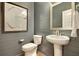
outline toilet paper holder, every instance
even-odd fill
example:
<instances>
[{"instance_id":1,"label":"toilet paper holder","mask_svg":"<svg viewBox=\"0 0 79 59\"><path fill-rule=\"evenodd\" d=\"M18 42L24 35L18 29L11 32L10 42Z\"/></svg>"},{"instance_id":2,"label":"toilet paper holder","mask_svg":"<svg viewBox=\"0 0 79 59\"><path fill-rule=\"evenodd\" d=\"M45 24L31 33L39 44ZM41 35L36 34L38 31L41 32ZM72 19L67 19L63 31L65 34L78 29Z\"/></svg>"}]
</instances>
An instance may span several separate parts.
<instances>
[{"instance_id":1,"label":"toilet paper holder","mask_svg":"<svg viewBox=\"0 0 79 59\"><path fill-rule=\"evenodd\" d=\"M19 42L19 43L23 43L24 41L24 39L20 39Z\"/></svg>"}]
</instances>

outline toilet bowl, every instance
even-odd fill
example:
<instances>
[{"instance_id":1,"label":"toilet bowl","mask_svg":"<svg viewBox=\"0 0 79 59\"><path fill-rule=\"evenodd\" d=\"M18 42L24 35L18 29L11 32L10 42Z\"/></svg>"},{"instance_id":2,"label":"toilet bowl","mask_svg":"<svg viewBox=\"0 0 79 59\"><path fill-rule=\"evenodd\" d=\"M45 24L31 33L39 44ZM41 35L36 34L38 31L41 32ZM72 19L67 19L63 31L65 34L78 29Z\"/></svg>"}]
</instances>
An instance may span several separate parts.
<instances>
[{"instance_id":1,"label":"toilet bowl","mask_svg":"<svg viewBox=\"0 0 79 59\"><path fill-rule=\"evenodd\" d=\"M26 44L22 46L22 50L25 52L25 56L36 56L37 46L38 45L31 43L27 43L29 44Z\"/></svg>"},{"instance_id":2,"label":"toilet bowl","mask_svg":"<svg viewBox=\"0 0 79 59\"><path fill-rule=\"evenodd\" d=\"M42 38L42 36L40 35L33 35L33 37L34 43L31 43L25 44L22 46L22 50L25 52L25 56L36 56L37 48L37 46L41 44Z\"/></svg>"}]
</instances>

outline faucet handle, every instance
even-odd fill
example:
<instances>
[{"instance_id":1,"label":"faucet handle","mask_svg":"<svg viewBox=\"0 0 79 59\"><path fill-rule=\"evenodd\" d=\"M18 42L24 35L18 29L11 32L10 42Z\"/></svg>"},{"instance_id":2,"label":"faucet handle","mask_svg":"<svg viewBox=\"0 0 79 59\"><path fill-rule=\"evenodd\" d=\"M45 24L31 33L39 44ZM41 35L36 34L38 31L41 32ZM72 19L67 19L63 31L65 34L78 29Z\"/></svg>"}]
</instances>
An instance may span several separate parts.
<instances>
[{"instance_id":1,"label":"faucet handle","mask_svg":"<svg viewBox=\"0 0 79 59\"><path fill-rule=\"evenodd\" d=\"M60 34L59 30L56 30L56 35L60 35Z\"/></svg>"},{"instance_id":2,"label":"faucet handle","mask_svg":"<svg viewBox=\"0 0 79 59\"><path fill-rule=\"evenodd\" d=\"M59 35L61 36L62 35L59 31Z\"/></svg>"}]
</instances>

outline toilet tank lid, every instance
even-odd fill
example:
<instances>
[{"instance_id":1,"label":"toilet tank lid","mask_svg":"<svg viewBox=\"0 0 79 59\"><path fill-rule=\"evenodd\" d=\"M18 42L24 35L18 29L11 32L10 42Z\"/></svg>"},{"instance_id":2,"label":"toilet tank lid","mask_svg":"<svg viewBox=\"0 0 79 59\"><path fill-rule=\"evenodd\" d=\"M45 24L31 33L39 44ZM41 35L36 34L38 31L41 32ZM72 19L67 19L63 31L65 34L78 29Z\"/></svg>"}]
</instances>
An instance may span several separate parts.
<instances>
[{"instance_id":1,"label":"toilet tank lid","mask_svg":"<svg viewBox=\"0 0 79 59\"><path fill-rule=\"evenodd\" d=\"M26 47L26 49L33 48L37 47L37 45L33 43L27 43L29 44L25 44L21 47L25 49Z\"/></svg>"},{"instance_id":2,"label":"toilet tank lid","mask_svg":"<svg viewBox=\"0 0 79 59\"><path fill-rule=\"evenodd\" d=\"M42 35L32 35L35 37L42 37Z\"/></svg>"}]
</instances>

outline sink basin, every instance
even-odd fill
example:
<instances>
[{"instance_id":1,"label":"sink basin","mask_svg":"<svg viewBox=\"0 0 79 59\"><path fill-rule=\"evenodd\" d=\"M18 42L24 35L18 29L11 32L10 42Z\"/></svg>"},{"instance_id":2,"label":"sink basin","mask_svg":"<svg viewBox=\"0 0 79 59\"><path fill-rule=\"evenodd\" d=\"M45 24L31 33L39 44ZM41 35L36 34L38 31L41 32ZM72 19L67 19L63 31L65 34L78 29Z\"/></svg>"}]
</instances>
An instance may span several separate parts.
<instances>
[{"instance_id":1,"label":"sink basin","mask_svg":"<svg viewBox=\"0 0 79 59\"><path fill-rule=\"evenodd\" d=\"M69 37L65 36L61 36L53 35L49 35L47 36L46 37L47 41L48 41L53 44L65 45L69 43Z\"/></svg>"},{"instance_id":2,"label":"sink basin","mask_svg":"<svg viewBox=\"0 0 79 59\"><path fill-rule=\"evenodd\" d=\"M68 36L61 36L53 35L49 35L47 36L46 37L47 41L53 44L54 44L54 56L62 56L62 45L67 45L68 44L70 39L69 38Z\"/></svg>"}]
</instances>

